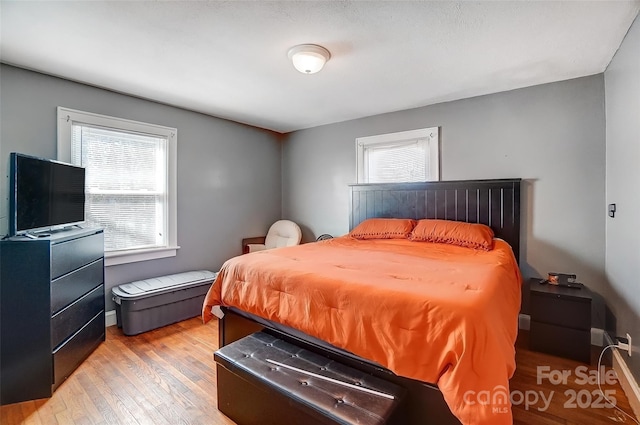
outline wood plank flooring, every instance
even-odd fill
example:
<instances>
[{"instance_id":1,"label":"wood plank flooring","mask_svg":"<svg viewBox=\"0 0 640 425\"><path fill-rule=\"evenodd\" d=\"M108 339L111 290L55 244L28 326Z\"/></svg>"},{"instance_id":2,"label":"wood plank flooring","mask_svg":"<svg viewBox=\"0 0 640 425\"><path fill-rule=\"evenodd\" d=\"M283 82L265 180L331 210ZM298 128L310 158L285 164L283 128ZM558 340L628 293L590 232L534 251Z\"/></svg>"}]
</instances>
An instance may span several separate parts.
<instances>
[{"instance_id":1,"label":"wood plank flooring","mask_svg":"<svg viewBox=\"0 0 640 425\"><path fill-rule=\"evenodd\" d=\"M228 425L235 424L217 410L215 369L212 354L217 348L217 324L214 320L205 326L196 318L132 337L124 336L116 326L108 327L106 340L73 374L54 394L52 398L8 405L0 407L0 425L26 424L59 425L92 424L163 424L167 425L186 424Z\"/></svg>"},{"instance_id":2,"label":"wood plank flooring","mask_svg":"<svg viewBox=\"0 0 640 425\"><path fill-rule=\"evenodd\" d=\"M232 425L231 421L217 410L215 369L212 354L217 347L217 325L215 321L204 325L196 318L133 337L126 337L115 327L108 328L107 339L50 398L9 405L0 407L0 425L26 424L58 425L93 424L187 424ZM526 406L524 402L514 406L514 424L519 425L568 425L633 423L610 408L578 407L593 404L599 397L593 393L596 385L576 383L576 368L584 364L527 350L526 332L522 332L517 347L517 371L510 384L512 393L517 392L533 402L535 391L539 401ZM549 366L549 370L568 370L571 374L566 383L555 385L547 379L537 385L538 366ZM630 413L628 401L618 383L602 387L612 392L621 408ZM551 400L548 406L540 399L540 392ZM572 408L571 397L574 393L576 407ZM595 365L588 368L595 371Z\"/></svg>"}]
</instances>

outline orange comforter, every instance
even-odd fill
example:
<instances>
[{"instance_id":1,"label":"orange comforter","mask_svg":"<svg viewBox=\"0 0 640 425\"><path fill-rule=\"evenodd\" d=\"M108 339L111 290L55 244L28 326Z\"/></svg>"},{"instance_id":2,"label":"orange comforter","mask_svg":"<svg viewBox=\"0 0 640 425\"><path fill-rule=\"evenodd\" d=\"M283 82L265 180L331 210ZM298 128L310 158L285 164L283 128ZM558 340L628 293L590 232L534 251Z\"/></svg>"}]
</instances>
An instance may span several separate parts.
<instances>
[{"instance_id":1,"label":"orange comforter","mask_svg":"<svg viewBox=\"0 0 640 425\"><path fill-rule=\"evenodd\" d=\"M451 245L395 239L389 240L356 240L346 236L321 242L259 252L233 258L226 262L206 296L203 308L203 318L206 322L212 318L211 308L218 305L231 306L299 330L382 365L399 375L437 384L452 412L466 425L512 424L508 381L515 369L515 343L520 302L521 278L512 250L506 242L496 239L493 250L487 252Z\"/></svg>"}]
</instances>

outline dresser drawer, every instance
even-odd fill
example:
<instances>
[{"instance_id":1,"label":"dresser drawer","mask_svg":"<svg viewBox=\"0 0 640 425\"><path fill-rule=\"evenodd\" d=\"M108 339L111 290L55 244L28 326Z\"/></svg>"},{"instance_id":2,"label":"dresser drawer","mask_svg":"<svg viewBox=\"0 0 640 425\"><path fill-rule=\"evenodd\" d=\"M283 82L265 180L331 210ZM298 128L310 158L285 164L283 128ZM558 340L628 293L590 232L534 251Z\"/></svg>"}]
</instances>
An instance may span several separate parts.
<instances>
[{"instance_id":1,"label":"dresser drawer","mask_svg":"<svg viewBox=\"0 0 640 425\"><path fill-rule=\"evenodd\" d=\"M52 317L51 326L51 332L52 348L56 347L96 315L104 309L104 285L101 285Z\"/></svg>"},{"instance_id":2,"label":"dresser drawer","mask_svg":"<svg viewBox=\"0 0 640 425\"><path fill-rule=\"evenodd\" d=\"M532 320L530 326L530 349L532 350L581 361L586 363L590 363L590 350L591 338L590 331L584 330L579 330L543 323Z\"/></svg>"},{"instance_id":3,"label":"dresser drawer","mask_svg":"<svg viewBox=\"0 0 640 425\"><path fill-rule=\"evenodd\" d=\"M51 315L62 309L72 302L103 283L104 279L104 262L102 258L82 267L51 282Z\"/></svg>"},{"instance_id":4,"label":"dresser drawer","mask_svg":"<svg viewBox=\"0 0 640 425\"><path fill-rule=\"evenodd\" d=\"M95 234L80 238L74 239L59 243L53 244L51 248L52 252L51 257L51 280L56 278L103 257L104 253L104 248L103 233L100 232Z\"/></svg>"},{"instance_id":5,"label":"dresser drawer","mask_svg":"<svg viewBox=\"0 0 640 425\"><path fill-rule=\"evenodd\" d=\"M530 299L530 312L532 321L536 321L570 328L590 331L591 327L591 302L557 295L547 294L539 294L532 292Z\"/></svg>"},{"instance_id":6,"label":"dresser drawer","mask_svg":"<svg viewBox=\"0 0 640 425\"><path fill-rule=\"evenodd\" d=\"M88 323L72 337L59 347L53 353L53 362L54 380L53 389L57 388L74 370L104 339L105 331L105 327L104 312L100 312Z\"/></svg>"}]
</instances>

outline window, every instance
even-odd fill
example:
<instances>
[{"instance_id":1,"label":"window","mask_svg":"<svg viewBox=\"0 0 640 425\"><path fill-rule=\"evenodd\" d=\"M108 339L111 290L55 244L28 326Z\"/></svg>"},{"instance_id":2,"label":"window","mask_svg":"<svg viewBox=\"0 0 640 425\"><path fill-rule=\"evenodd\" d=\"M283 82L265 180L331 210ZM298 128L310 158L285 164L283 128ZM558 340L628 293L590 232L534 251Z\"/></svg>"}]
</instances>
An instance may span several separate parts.
<instances>
[{"instance_id":1,"label":"window","mask_svg":"<svg viewBox=\"0 0 640 425\"><path fill-rule=\"evenodd\" d=\"M105 253L107 266L172 256L176 255L177 246L176 211L176 155L177 129L78 111L58 107L58 160L86 167L86 221L88 225L102 227L105 231Z\"/></svg>"},{"instance_id":2,"label":"window","mask_svg":"<svg viewBox=\"0 0 640 425\"><path fill-rule=\"evenodd\" d=\"M428 128L366 137L356 138L357 164L357 183L372 183L434 181L439 180L439 127Z\"/></svg>"}]
</instances>

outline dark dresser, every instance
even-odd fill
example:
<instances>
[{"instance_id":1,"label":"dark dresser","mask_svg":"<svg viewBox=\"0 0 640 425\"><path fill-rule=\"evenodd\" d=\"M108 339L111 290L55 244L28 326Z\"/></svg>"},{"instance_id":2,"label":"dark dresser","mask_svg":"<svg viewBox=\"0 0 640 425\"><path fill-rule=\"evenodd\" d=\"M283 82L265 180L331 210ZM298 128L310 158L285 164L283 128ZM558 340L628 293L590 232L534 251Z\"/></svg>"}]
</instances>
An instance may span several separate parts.
<instances>
[{"instance_id":1,"label":"dark dresser","mask_svg":"<svg viewBox=\"0 0 640 425\"><path fill-rule=\"evenodd\" d=\"M580 361L590 364L591 326L591 306L593 297L591 292L585 285L580 289L562 287L549 284L540 284L538 279L530 279L530 312L531 316L530 335L530 349Z\"/></svg>"},{"instance_id":2,"label":"dark dresser","mask_svg":"<svg viewBox=\"0 0 640 425\"><path fill-rule=\"evenodd\" d=\"M52 396L53 392L105 338L104 251L103 231L99 229L73 229L53 232L50 236L32 239L20 235L0 241L0 405Z\"/></svg>"}]
</instances>

